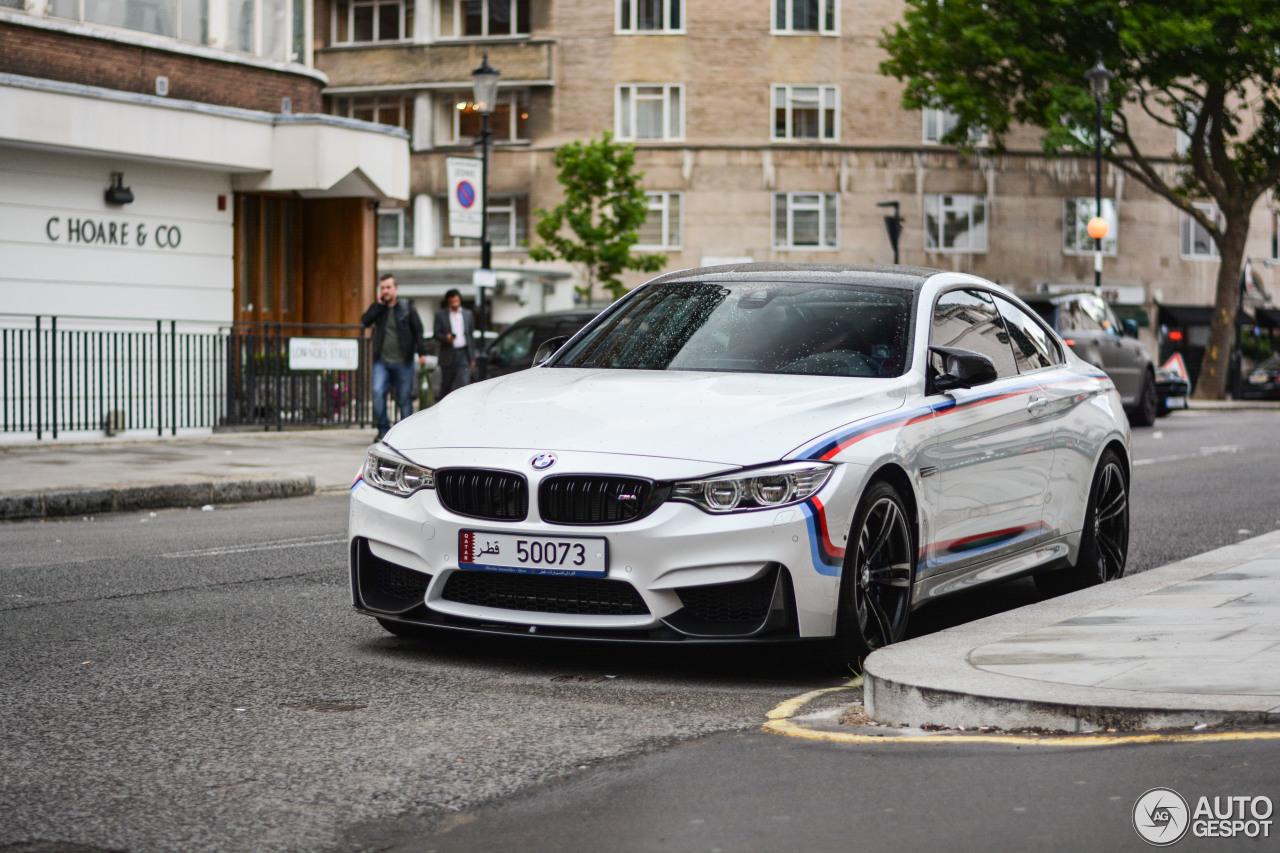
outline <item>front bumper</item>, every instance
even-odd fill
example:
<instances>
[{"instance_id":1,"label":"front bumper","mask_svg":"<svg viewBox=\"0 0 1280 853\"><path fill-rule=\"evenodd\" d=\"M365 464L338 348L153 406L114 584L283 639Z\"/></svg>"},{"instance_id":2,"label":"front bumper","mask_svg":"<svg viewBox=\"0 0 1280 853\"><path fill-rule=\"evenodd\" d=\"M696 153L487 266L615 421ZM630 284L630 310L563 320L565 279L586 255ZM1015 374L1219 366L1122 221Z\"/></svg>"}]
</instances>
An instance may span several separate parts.
<instances>
[{"instance_id":1,"label":"front bumper","mask_svg":"<svg viewBox=\"0 0 1280 853\"><path fill-rule=\"evenodd\" d=\"M714 641L820 637L832 635L839 579L844 529L830 529L829 519L849 519L853 510L837 498L848 466L839 466L816 498L796 506L714 516L686 503L666 502L644 518L620 524L574 526L541 522L536 502L537 474L530 475L531 504L525 521L503 522L463 517L444 507L435 491L423 489L407 499L384 493L360 481L352 489L350 512L351 599L357 610L386 620L490 632L663 641ZM464 530L567 537L605 537L608 542L608 567L604 578L549 577L459 568L459 533Z\"/></svg>"}]
</instances>

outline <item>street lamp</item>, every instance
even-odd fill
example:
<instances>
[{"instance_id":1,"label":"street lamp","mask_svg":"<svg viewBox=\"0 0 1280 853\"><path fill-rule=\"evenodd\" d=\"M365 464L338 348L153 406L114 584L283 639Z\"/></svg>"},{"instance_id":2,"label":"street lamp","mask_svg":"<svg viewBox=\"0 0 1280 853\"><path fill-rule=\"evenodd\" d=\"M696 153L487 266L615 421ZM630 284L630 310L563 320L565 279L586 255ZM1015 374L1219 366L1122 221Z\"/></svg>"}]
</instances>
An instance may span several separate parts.
<instances>
[{"instance_id":1,"label":"street lamp","mask_svg":"<svg viewBox=\"0 0 1280 853\"><path fill-rule=\"evenodd\" d=\"M484 303L484 287L493 285L491 261L491 250L487 228L488 212L489 152L491 135L489 120L494 110L500 72L489 65L486 52L480 66L471 72L474 92L474 104L481 117L482 123L480 141L482 155L481 198L481 274L476 278L477 306L481 331L487 331L487 307Z\"/></svg>"},{"instance_id":2,"label":"street lamp","mask_svg":"<svg viewBox=\"0 0 1280 853\"><path fill-rule=\"evenodd\" d=\"M1102 241L1109 229L1108 223L1102 216L1102 131L1103 103L1107 95L1110 81L1114 75L1103 63L1101 54L1099 50L1095 65L1087 71L1084 75L1090 86L1095 102L1095 170L1096 174L1095 217L1087 224L1087 231L1095 241L1095 256L1094 283L1096 295L1101 295Z\"/></svg>"},{"instance_id":3,"label":"street lamp","mask_svg":"<svg viewBox=\"0 0 1280 853\"><path fill-rule=\"evenodd\" d=\"M893 252L893 261L896 266L899 262L899 240L904 220L900 217L900 206L898 201L878 202L876 207L883 208L892 208L892 214L884 216L884 221Z\"/></svg>"}]
</instances>

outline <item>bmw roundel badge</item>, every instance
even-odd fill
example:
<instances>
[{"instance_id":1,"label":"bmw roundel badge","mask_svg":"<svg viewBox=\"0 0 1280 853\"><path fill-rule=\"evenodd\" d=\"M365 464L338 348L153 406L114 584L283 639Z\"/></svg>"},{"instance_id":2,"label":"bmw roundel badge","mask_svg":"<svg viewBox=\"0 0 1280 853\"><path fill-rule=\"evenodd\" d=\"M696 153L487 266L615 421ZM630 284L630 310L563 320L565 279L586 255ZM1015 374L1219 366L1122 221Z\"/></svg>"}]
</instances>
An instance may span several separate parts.
<instances>
[{"instance_id":1,"label":"bmw roundel badge","mask_svg":"<svg viewBox=\"0 0 1280 853\"><path fill-rule=\"evenodd\" d=\"M544 453L534 457L531 461L531 466L537 470L544 470L549 468L556 463L557 457L552 453Z\"/></svg>"}]
</instances>

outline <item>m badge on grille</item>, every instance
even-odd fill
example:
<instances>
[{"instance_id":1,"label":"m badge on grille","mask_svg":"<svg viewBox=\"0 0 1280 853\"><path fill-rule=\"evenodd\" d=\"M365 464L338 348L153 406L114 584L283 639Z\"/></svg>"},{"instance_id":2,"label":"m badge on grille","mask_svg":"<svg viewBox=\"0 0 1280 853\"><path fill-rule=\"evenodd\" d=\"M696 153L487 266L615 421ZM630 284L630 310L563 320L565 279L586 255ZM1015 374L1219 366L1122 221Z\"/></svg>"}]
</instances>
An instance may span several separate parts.
<instances>
[{"instance_id":1,"label":"m badge on grille","mask_svg":"<svg viewBox=\"0 0 1280 853\"><path fill-rule=\"evenodd\" d=\"M557 457L552 453L545 453L534 457L531 461L531 466L537 470L544 470L549 468L556 463Z\"/></svg>"}]
</instances>

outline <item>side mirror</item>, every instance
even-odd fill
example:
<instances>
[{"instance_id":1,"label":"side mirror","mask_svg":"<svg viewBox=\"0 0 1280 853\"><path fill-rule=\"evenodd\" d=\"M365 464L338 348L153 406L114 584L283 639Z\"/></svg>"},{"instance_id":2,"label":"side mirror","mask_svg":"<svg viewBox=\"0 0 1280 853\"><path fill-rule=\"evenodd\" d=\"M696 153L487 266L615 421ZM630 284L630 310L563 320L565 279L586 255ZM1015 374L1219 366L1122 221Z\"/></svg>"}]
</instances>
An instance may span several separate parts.
<instances>
[{"instance_id":1,"label":"side mirror","mask_svg":"<svg viewBox=\"0 0 1280 853\"><path fill-rule=\"evenodd\" d=\"M533 361L533 366L540 366L550 358L563 344L569 340L569 336L563 335L548 339L539 346L535 353Z\"/></svg>"},{"instance_id":2,"label":"side mirror","mask_svg":"<svg viewBox=\"0 0 1280 853\"><path fill-rule=\"evenodd\" d=\"M1139 334L1139 326L1137 320L1132 318L1126 318L1121 321L1122 330L1124 335L1133 338L1137 338Z\"/></svg>"},{"instance_id":3,"label":"side mirror","mask_svg":"<svg viewBox=\"0 0 1280 853\"><path fill-rule=\"evenodd\" d=\"M933 392L945 392L957 389L968 388L991 382L998 378L997 372L993 362L988 356L974 351L959 348L931 346L929 351L943 357L944 372L932 379Z\"/></svg>"}]
</instances>

